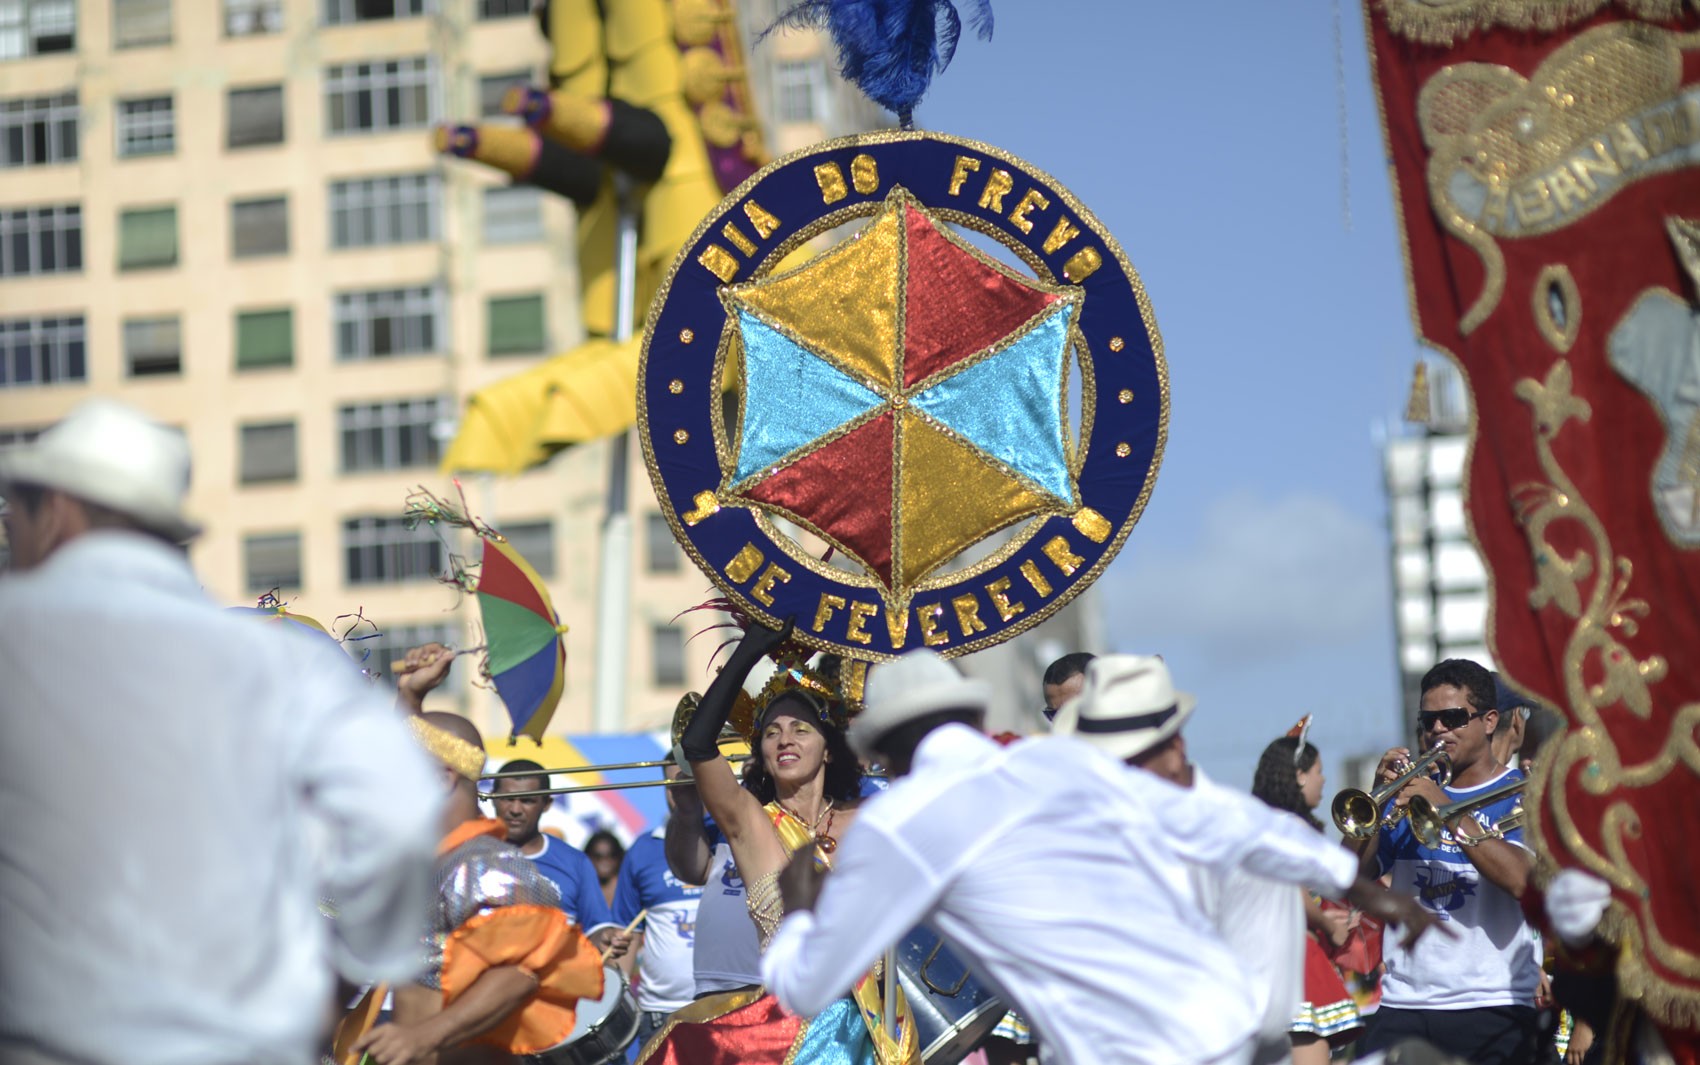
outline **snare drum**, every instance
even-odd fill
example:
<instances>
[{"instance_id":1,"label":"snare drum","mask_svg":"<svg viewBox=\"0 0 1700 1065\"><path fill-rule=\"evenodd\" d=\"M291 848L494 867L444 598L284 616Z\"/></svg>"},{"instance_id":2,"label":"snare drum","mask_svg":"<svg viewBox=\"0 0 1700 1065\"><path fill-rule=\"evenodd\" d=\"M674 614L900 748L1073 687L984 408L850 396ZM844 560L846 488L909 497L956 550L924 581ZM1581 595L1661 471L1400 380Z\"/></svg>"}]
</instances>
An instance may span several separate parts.
<instances>
[{"instance_id":1,"label":"snare drum","mask_svg":"<svg viewBox=\"0 0 1700 1065\"><path fill-rule=\"evenodd\" d=\"M976 979L964 963L928 928L917 927L900 943L896 951L898 978L914 1018L925 1065L956 1065L991 1034L1009 1007Z\"/></svg>"},{"instance_id":2,"label":"snare drum","mask_svg":"<svg viewBox=\"0 0 1700 1065\"><path fill-rule=\"evenodd\" d=\"M530 1065L601 1065L624 1060L626 1048L635 1040L641 1021L641 1013L623 975L616 967L606 966L604 992L598 1000L581 999L578 1004L574 1029L563 1043L538 1053L522 1056L522 1060Z\"/></svg>"}]
</instances>

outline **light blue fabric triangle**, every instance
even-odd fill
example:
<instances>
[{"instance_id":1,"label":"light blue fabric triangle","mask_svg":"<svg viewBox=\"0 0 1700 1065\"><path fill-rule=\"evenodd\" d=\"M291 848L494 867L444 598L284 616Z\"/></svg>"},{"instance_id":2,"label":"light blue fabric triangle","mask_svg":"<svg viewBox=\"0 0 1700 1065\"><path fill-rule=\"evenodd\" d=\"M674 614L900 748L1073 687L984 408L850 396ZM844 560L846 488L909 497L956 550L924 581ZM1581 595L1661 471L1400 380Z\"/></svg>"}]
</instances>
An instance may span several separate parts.
<instances>
[{"instance_id":1,"label":"light blue fabric triangle","mask_svg":"<svg viewBox=\"0 0 1700 1065\"><path fill-rule=\"evenodd\" d=\"M912 400L912 405L962 436L979 449L1027 478L1071 507L1076 502L1074 485L1068 468L1061 423L1060 389L1062 368L1068 345L1069 306L1062 306L1007 348L926 390Z\"/></svg>"},{"instance_id":2,"label":"light blue fabric triangle","mask_svg":"<svg viewBox=\"0 0 1700 1065\"><path fill-rule=\"evenodd\" d=\"M739 310L739 324L744 350L746 386L740 446L733 484L763 471L785 456L884 403L883 398L747 312Z\"/></svg>"}]
</instances>

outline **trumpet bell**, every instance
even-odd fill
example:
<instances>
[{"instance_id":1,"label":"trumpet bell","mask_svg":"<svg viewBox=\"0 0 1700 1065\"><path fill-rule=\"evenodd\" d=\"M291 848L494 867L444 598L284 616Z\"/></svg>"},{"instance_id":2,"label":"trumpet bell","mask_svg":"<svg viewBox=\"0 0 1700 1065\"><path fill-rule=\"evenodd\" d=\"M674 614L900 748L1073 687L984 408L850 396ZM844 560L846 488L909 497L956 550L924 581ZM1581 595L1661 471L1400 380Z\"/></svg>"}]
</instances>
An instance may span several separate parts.
<instances>
[{"instance_id":1,"label":"trumpet bell","mask_svg":"<svg viewBox=\"0 0 1700 1065\"><path fill-rule=\"evenodd\" d=\"M1412 798L1408 809L1413 832L1424 847L1434 848L1439 846L1448 822L1459 816L1472 813L1512 795L1521 794L1528 780L1516 780L1495 788L1477 797L1448 804L1437 808L1420 796ZM1525 813L1521 801L1496 823L1483 829L1481 835L1468 838L1456 832L1452 836L1460 845L1472 846L1486 839L1503 839L1505 834L1522 823Z\"/></svg>"},{"instance_id":2,"label":"trumpet bell","mask_svg":"<svg viewBox=\"0 0 1700 1065\"><path fill-rule=\"evenodd\" d=\"M1336 795L1331 805L1331 816L1336 827L1346 836L1353 839L1366 839L1376 831L1379 821L1379 811L1369 794L1357 789L1347 789Z\"/></svg>"},{"instance_id":3,"label":"trumpet bell","mask_svg":"<svg viewBox=\"0 0 1700 1065\"><path fill-rule=\"evenodd\" d=\"M1372 792L1365 792L1359 789L1346 789L1337 794L1331 806L1334 823L1345 836L1357 840L1366 839L1378 829L1390 827L1408 813L1404 807L1395 807L1384 819L1379 816L1380 809L1412 779L1425 772L1431 773L1438 784L1443 787L1451 781L1450 763L1441 744L1436 744L1408 766L1393 780Z\"/></svg>"}]
</instances>

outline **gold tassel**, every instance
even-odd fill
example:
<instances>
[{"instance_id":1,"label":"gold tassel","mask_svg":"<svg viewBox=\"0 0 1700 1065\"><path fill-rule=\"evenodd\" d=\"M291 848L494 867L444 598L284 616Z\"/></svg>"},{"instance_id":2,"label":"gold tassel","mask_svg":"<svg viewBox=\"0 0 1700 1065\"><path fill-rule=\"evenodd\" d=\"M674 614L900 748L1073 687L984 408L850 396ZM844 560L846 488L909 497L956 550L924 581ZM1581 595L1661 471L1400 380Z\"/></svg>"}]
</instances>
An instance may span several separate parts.
<instances>
[{"instance_id":1,"label":"gold tassel","mask_svg":"<svg viewBox=\"0 0 1700 1065\"><path fill-rule=\"evenodd\" d=\"M1426 362L1420 361L1416 363L1404 419L1410 423L1427 426L1431 424L1432 411Z\"/></svg>"}]
</instances>

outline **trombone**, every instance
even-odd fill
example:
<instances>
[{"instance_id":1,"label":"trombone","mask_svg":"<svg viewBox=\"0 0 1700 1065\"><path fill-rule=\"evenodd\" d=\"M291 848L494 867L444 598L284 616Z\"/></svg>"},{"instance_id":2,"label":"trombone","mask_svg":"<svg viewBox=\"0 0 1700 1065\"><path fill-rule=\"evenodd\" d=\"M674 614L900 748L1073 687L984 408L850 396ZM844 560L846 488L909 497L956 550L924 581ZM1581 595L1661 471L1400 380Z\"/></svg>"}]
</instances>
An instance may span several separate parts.
<instances>
[{"instance_id":1,"label":"trombone","mask_svg":"<svg viewBox=\"0 0 1700 1065\"><path fill-rule=\"evenodd\" d=\"M1519 779L1492 789L1476 797L1436 807L1422 796L1413 796L1408 805L1408 815L1413 833L1424 847L1437 848L1447 824L1454 818L1474 811L1522 791L1527 783L1526 779ZM1504 839L1506 834L1523 822L1526 813L1520 799L1516 806L1503 817L1476 836L1468 837L1453 831L1452 836L1461 846L1473 846L1487 839Z\"/></svg>"},{"instance_id":2,"label":"trombone","mask_svg":"<svg viewBox=\"0 0 1700 1065\"><path fill-rule=\"evenodd\" d=\"M695 784L687 767L680 777L670 780L660 778L636 781L582 785L507 792L500 795L501 799L537 797L654 787L679 787ZM546 783L550 775L654 769L676 764L671 757L662 759L608 764L596 764L538 770L520 770L482 774L478 779L495 781L507 778L530 778L543 777ZM676 707L671 736L674 745L679 743L686 724L701 698L695 692L687 692ZM729 724L723 727L717 739L717 744L745 741L743 736ZM721 753L730 763L739 763L749 760L750 753ZM493 800L499 797L493 792L481 793L481 797Z\"/></svg>"},{"instance_id":3,"label":"trombone","mask_svg":"<svg viewBox=\"0 0 1700 1065\"><path fill-rule=\"evenodd\" d=\"M695 781L688 775L669 780L660 778L618 783L603 783L507 792L499 795L492 791L483 793L479 796L489 800L576 794L587 792L620 790L654 787L674 787L694 785ZM624 763L587 765L536 770L522 770L482 774L479 779L492 781L510 778L527 778L548 777L552 775L651 769L658 769L675 763L670 758ZM726 754L728 762L741 763L751 757L745 754Z\"/></svg>"},{"instance_id":4,"label":"trombone","mask_svg":"<svg viewBox=\"0 0 1700 1065\"><path fill-rule=\"evenodd\" d=\"M1433 771L1437 784L1443 787L1451 780L1450 764L1442 745L1438 743L1413 762L1398 776L1373 792L1352 788L1344 789L1336 795L1331 804L1331 815L1336 826L1348 838L1361 841L1370 838L1378 829L1390 827L1406 814L1406 808L1396 807L1384 818L1380 814L1381 807L1411 780L1435 767Z\"/></svg>"}]
</instances>

